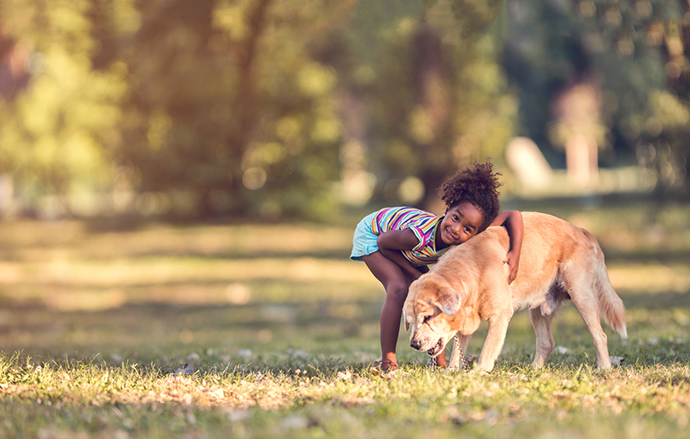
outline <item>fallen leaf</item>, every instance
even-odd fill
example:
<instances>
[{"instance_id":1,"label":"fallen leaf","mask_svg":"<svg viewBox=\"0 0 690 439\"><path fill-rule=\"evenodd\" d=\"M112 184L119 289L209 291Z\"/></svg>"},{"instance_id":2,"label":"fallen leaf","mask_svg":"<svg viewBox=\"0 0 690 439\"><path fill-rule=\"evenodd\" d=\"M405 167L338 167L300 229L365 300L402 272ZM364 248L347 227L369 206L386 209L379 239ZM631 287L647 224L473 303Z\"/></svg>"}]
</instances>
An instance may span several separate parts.
<instances>
[{"instance_id":1,"label":"fallen leaf","mask_svg":"<svg viewBox=\"0 0 690 439\"><path fill-rule=\"evenodd\" d=\"M383 376L388 379L390 379L407 376L409 374L399 369L395 369L397 370L390 371L384 374Z\"/></svg>"},{"instance_id":2,"label":"fallen leaf","mask_svg":"<svg viewBox=\"0 0 690 439\"><path fill-rule=\"evenodd\" d=\"M344 371L338 372L337 376L337 380L346 380L351 378L352 377L352 373L348 370L346 370Z\"/></svg>"},{"instance_id":3,"label":"fallen leaf","mask_svg":"<svg viewBox=\"0 0 690 439\"><path fill-rule=\"evenodd\" d=\"M219 399L223 399L225 395L223 390L222 388L218 388L218 389L211 391L208 392L209 395L215 398Z\"/></svg>"}]
</instances>

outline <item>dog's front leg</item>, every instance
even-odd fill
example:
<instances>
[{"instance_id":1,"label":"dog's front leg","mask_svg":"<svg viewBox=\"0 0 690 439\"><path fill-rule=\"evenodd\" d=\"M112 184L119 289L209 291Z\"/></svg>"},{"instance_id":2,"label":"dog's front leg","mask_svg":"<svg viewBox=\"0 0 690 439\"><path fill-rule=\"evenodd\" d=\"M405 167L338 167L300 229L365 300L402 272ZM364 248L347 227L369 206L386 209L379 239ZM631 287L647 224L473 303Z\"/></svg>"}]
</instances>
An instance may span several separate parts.
<instances>
[{"instance_id":1,"label":"dog's front leg","mask_svg":"<svg viewBox=\"0 0 690 439\"><path fill-rule=\"evenodd\" d=\"M448 367L448 370L453 371L459 371L464 368L465 364L466 351L470 341L472 335L463 335L459 333L455 335L455 340L451 356Z\"/></svg>"},{"instance_id":2,"label":"dog's front leg","mask_svg":"<svg viewBox=\"0 0 690 439\"><path fill-rule=\"evenodd\" d=\"M489 318L489 324L487 336L478 360L477 367L472 371L491 371L502 349L505 339L509 322L513 314L512 309L508 309Z\"/></svg>"}]
</instances>

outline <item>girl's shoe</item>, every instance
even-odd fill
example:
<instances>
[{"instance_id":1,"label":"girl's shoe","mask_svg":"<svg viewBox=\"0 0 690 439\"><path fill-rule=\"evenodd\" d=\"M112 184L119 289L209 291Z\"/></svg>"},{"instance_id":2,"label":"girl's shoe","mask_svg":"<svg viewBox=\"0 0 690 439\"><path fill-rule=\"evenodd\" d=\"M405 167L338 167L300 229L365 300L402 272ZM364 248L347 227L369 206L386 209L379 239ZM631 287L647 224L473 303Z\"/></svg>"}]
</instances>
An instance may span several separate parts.
<instances>
[{"instance_id":1,"label":"girl's shoe","mask_svg":"<svg viewBox=\"0 0 690 439\"><path fill-rule=\"evenodd\" d=\"M399 369L397 362L390 360L384 360L382 361L381 362L380 367L383 372L390 372L395 371Z\"/></svg>"}]
</instances>

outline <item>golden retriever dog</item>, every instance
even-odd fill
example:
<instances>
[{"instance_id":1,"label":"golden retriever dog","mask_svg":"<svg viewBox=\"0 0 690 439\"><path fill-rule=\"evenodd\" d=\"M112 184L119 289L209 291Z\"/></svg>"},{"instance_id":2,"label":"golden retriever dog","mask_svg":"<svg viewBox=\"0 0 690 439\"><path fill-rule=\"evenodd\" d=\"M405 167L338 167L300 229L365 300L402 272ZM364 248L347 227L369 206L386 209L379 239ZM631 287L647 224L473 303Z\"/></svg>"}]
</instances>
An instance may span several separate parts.
<instances>
[{"instance_id":1,"label":"golden retriever dog","mask_svg":"<svg viewBox=\"0 0 690 439\"><path fill-rule=\"evenodd\" d=\"M456 341L449 365L450 369L462 369L465 351L472 335L478 328L481 320L489 321L488 333L479 357L476 370L491 371L502 349L510 319L516 311L529 307L531 320L536 334L536 354L532 364L536 368L544 365L555 346L550 326L555 313L563 301L570 299L580 313L593 339L599 368L606 369L611 367L606 335L602 329L599 315L625 339L627 335L623 302L610 284L602 250L594 237L588 232L554 216L526 211L523 215L524 231L519 273L511 285L507 283L508 269L504 262L509 245L508 235L504 227L491 227L461 245L452 247L430 271L411 284L403 310L405 327L411 330L410 347L435 357L444 352L446 344L456 336Z\"/></svg>"}]
</instances>

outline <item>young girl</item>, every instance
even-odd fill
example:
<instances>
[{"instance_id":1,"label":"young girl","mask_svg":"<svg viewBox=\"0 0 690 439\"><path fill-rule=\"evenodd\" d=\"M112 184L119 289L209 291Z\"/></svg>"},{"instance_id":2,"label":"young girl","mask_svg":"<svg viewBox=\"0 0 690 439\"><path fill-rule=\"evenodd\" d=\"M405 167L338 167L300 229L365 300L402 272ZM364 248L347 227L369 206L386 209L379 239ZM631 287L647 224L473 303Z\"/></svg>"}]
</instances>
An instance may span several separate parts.
<instances>
[{"instance_id":1,"label":"young girl","mask_svg":"<svg viewBox=\"0 0 690 439\"><path fill-rule=\"evenodd\" d=\"M522 214L516 210L499 213L498 174L493 172L491 163L477 163L452 177L441 186L440 195L446 206L445 215L437 216L425 211L409 207L384 208L363 218L355 229L351 259L365 262L372 273L384 286L386 294L380 321L380 337L382 353L381 369L385 371L397 370L396 348L403 305L407 296L410 283L428 271L427 265L435 263L450 245L462 244L491 225L500 225L506 228L510 237L510 246L506 260L509 267L509 284L517 276L523 233ZM438 355L437 364L442 367L446 366L445 355Z\"/></svg>"}]
</instances>

